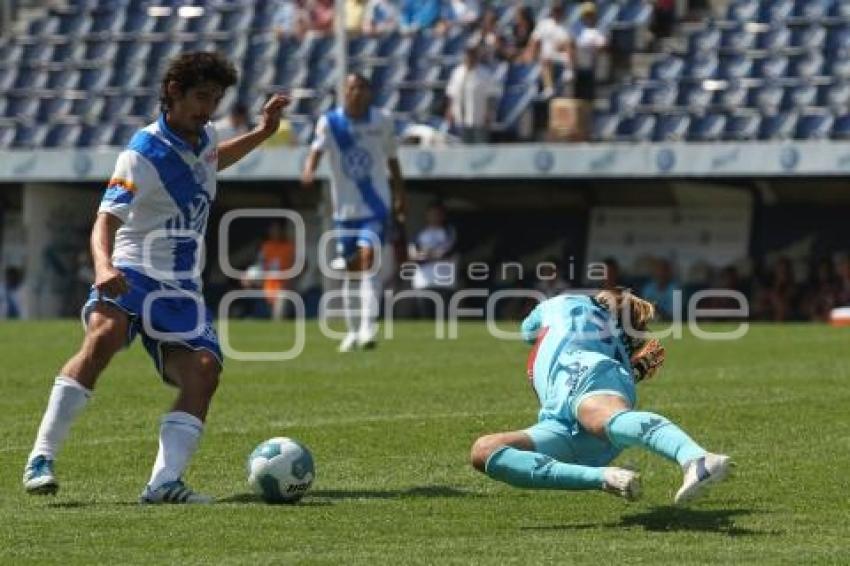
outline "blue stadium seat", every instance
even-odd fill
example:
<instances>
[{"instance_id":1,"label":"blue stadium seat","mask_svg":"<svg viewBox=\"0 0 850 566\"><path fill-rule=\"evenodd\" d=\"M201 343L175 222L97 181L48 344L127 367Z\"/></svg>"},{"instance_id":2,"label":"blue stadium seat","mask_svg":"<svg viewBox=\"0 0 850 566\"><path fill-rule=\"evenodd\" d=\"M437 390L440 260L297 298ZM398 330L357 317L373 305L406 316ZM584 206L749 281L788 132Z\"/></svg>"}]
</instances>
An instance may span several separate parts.
<instances>
[{"instance_id":1,"label":"blue stadium seat","mask_svg":"<svg viewBox=\"0 0 850 566\"><path fill-rule=\"evenodd\" d=\"M0 124L0 149L7 149L11 146L16 135L16 129L14 125L4 125Z\"/></svg>"},{"instance_id":2,"label":"blue stadium seat","mask_svg":"<svg viewBox=\"0 0 850 566\"><path fill-rule=\"evenodd\" d=\"M117 124L108 143L110 146L117 147L125 147L133 135L142 125L141 123L125 123L127 122Z\"/></svg>"},{"instance_id":3,"label":"blue stadium seat","mask_svg":"<svg viewBox=\"0 0 850 566\"><path fill-rule=\"evenodd\" d=\"M850 49L843 49L828 54L828 56L825 71L828 75L836 79L846 79L850 78Z\"/></svg>"},{"instance_id":4,"label":"blue stadium seat","mask_svg":"<svg viewBox=\"0 0 850 566\"><path fill-rule=\"evenodd\" d=\"M619 11L617 13L617 21L611 23L611 28L615 33L619 30L630 30L640 26L644 26L648 24L652 16L653 10L652 6L647 2L643 0L626 0L621 3Z\"/></svg>"},{"instance_id":5,"label":"blue stadium seat","mask_svg":"<svg viewBox=\"0 0 850 566\"><path fill-rule=\"evenodd\" d=\"M767 79L776 79L784 77L788 71L789 65L789 58L781 55L771 55L764 59L760 60L756 67L756 76Z\"/></svg>"},{"instance_id":6,"label":"blue stadium seat","mask_svg":"<svg viewBox=\"0 0 850 566\"><path fill-rule=\"evenodd\" d=\"M640 86L632 84L625 84L613 92L611 96L611 109L621 114L630 114L634 113L641 102L643 95L643 91Z\"/></svg>"},{"instance_id":7,"label":"blue stadium seat","mask_svg":"<svg viewBox=\"0 0 850 566\"><path fill-rule=\"evenodd\" d=\"M731 81L727 84L727 88L717 91L714 96L715 100L714 104L724 111L731 112L746 107L749 99L749 89L738 81Z\"/></svg>"},{"instance_id":8,"label":"blue stadium seat","mask_svg":"<svg viewBox=\"0 0 850 566\"><path fill-rule=\"evenodd\" d=\"M122 30L124 33L133 34L143 34L152 33L156 24L156 18L150 17L145 11L129 10L126 15Z\"/></svg>"},{"instance_id":9,"label":"blue stadium seat","mask_svg":"<svg viewBox=\"0 0 850 566\"><path fill-rule=\"evenodd\" d=\"M843 25L832 27L827 34L826 49L831 52L850 49L850 25L844 23Z\"/></svg>"},{"instance_id":10,"label":"blue stadium seat","mask_svg":"<svg viewBox=\"0 0 850 566\"><path fill-rule=\"evenodd\" d=\"M652 63L650 71L650 76L652 80L671 81L679 80L684 75L685 63L682 58L674 56L668 56Z\"/></svg>"},{"instance_id":11,"label":"blue stadium seat","mask_svg":"<svg viewBox=\"0 0 850 566\"><path fill-rule=\"evenodd\" d=\"M93 96L87 93L84 97L71 99L71 107L67 114L79 117L86 120L95 120L102 115L105 105L105 99L101 96Z\"/></svg>"},{"instance_id":12,"label":"blue stadium seat","mask_svg":"<svg viewBox=\"0 0 850 566\"><path fill-rule=\"evenodd\" d=\"M207 8L201 16L189 18L182 18L177 27L177 31L185 33L208 34L218 31L224 25L221 12Z\"/></svg>"},{"instance_id":13,"label":"blue stadium seat","mask_svg":"<svg viewBox=\"0 0 850 566\"><path fill-rule=\"evenodd\" d=\"M810 111L800 116L797 122L795 138L800 139L808 140L817 139L828 139L832 131L834 119L832 113L828 111L820 111L816 112Z\"/></svg>"},{"instance_id":14,"label":"blue stadium seat","mask_svg":"<svg viewBox=\"0 0 850 566\"><path fill-rule=\"evenodd\" d=\"M241 32L243 33L248 31L252 23L254 14L253 10L249 3L241 6L237 9L228 11L221 14L221 21L219 27L220 31Z\"/></svg>"},{"instance_id":15,"label":"blue stadium seat","mask_svg":"<svg viewBox=\"0 0 850 566\"><path fill-rule=\"evenodd\" d=\"M26 119L35 119L39 110L40 102L38 98L21 95L16 96L11 96L7 98L6 116L11 118Z\"/></svg>"},{"instance_id":16,"label":"blue stadium seat","mask_svg":"<svg viewBox=\"0 0 850 566\"><path fill-rule=\"evenodd\" d=\"M91 17L91 23L89 33L111 35L119 32L123 27L126 17L125 12L120 9L111 9L107 8L98 10L93 13Z\"/></svg>"},{"instance_id":17,"label":"blue stadium seat","mask_svg":"<svg viewBox=\"0 0 850 566\"><path fill-rule=\"evenodd\" d=\"M759 10L759 0L738 0L729 4L727 11L727 19L740 22L752 22L756 20Z\"/></svg>"},{"instance_id":18,"label":"blue stadium seat","mask_svg":"<svg viewBox=\"0 0 850 566\"><path fill-rule=\"evenodd\" d=\"M21 54L21 59L26 62L32 64L45 64L51 61L54 47L52 45L42 42L26 45L25 45Z\"/></svg>"},{"instance_id":19,"label":"blue stadium seat","mask_svg":"<svg viewBox=\"0 0 850 566\"><path fill-rule=\"evenodd\" d=\"M792 14L794 9L794 4L793 0L772 0L761 3L759 19L763 22L786 22Z\"/></svg>"},{"instance_id":20,"label":"blue stadium seat","mask_svg":"<svg viewBox=\"0 0 850 566\"><path fill-rule=\"evenodd\" d=\"M783 24L776 24L768 31L760 36L757 43L759 48L772 52L789 47L791 43L791 31Z\"/></svg>"},{"instance_id":21,"label":"blue stadium seat","mask_svg":"<svg viewBox=\"0 0 850 566\"><path fill-rule=\"evenodd\" d=\"M844 81L840 81L821 87L819 97L819 105L830 108L837 114L842 114L850 110L850 84Z\"/></svg>"},{"instance_id":22,"label":"blue stadium seat","mask_svg":"<svg viewBox=\"0 0 850 566\"><path fill-rule=\"evenodd\" d=\"M808 83L803 83L796 86L788 87L785 93L785 97L782 105L784 109L799 110L816 105L818 90L815 85Z\"/></svg>"},{"instance_id":23,"label":"blue stadium seat","mask_svg":"<svg viewBox=\"0 0 850 566\"><path fill-rule=\"evenodd\" d=\"M619 122L616 133L616 139L620 141L628 141L635 142L650 141L653 136L657 119L653 114L639 114L626 118Z\"/></svg>"},{"instance_id":24,"label":"blue stadium seat","mask_svg":"<svg viewBox=\"0 0 850 566\"><path fill-rule=\"evenodd\" d=\"M835 117L832 130L831 137L838 140L846 140L850 139L850 114L846 113Z\"/></svg>"},{"instance_id":25,"label":"blue stadium seat","mask_svg":"<svg viewBox=\"0 0 850 566\"><path fill-rule=\"evenodd\" d=\"M724 50L737 51L744 51L756 48L756 34L749 31L742 25L724 30L722 36L720 47Z\"/></svg>"},{"instance_id":26,"label":"blue stadium seat","mask_svg":"<svg viewBox=\"0 0 850 566\"><path fill-rule=\"evenodd\" d=\"M54 90L62 90L72 88L74 88L79 81L80 72L72 69L58 69L60 70L49 71L49 77L47 83L46 88Z\"/></svg>"},{"instance_id":27,"label":"blue stadium seat","mask_svg":"<svg viewBox=\"0 0 850 566\"><path fill-rule=\"evenodd\" d=\"M73 99L62 97L46 98L40 102L37 114L37 121L43 123L55 121L71 115L73 104Z\"/></svg>"},{"instance_id":28,"label":"blue stadium seat","mask_svg":"<svg viewBox=\"0 0 850 566\"><path fill-rule=\"evenodd\" d=\"M540 68L538 64L518 63L512 63L508 68L505 80L505 87L510 87L520 85L529 85L536 84L540 75Z\"/></svg>"},{"instance_id":29,"label":"blue stadium seat","mask_svg":"<svg viewBox=\"0 0 850 566\"><path fill-rule=\"evenodd\" d=\"M678 97L678 84L674 82L666 82L650 86L644 90L641 105L645 110L657 112L663 112L668 111L675 107Z\"/></svg>"},{"instance_id":30,"label":"blue stadium seat","mask_svg":"<svg viewBox=\"0 0 850 566\"><path fill-rule=\"evenodd\" d=\"M395 60L389 60L387 64L373 66L370 78L374 89L381 90L398 86L405 78L405 74L407 71L407 66L403 61ZM439 67L432 65L424 65L433 73L434 69L439 73ZM422 67L417 66L413 69L421 69Z\"/></svg>"},{"instance_id":31,"label":"blue stadium seat","mask_svg":"<svg viewBox=\"0 0 850 566\"><path fill-rule=\"evenodd\" d=\"M720 76L731 80L745 78L751 76L754 66L754 62L752 58L744 54L739 53L729 56L725 56L721 58L721 67Z\"/></svg>"},{"instance_id":32,"label":"blue stadium seat","mask_svg":"<svg viewBox=\"0 0 850 566\"><path fill-rule=\"evenodd\" d=\"M616 114L602 113L594 114L593 125L592 139L598 141L613 141L615 140L620 120L620 116Z\"/></svg>"},{"instance_id":33,"label":"blue stadium seat","mask_svg":"<svg viewBox=\"0 0 850 566\"><path fill-rule=\"evenodd\" d=\"M792 112L781 112L776 114L764 116L762 121L759 138L763 140L785 140L790 139L794 136L797 119L797 114Z\"/></svg>"},{"instance_id":34,"label":"blue stadium seat","mask_svg":"<svg viewBox=\"0 0 850 566\"><path fill-rule=\"evenodd\" d=\"M81 71L77 87L80 90L95 91L101 91L108 85L113 72L112 67L107 66L98 68L84 69ZM121 85L125 87L130 85Z\"/></svg>"},{"instance_id":35,"label":"blue stadium seat","mask_svg":"<svg viewBox=\"0 0 850 566\"><path fill-rule=\"evenodd\" d=\"M823 20L829 15L829 11L833 4L832 0L797 0L795 4L795 8L793 13L796 19L803 21L815 22Z\"/></svg>"},{"instance_id":36,"label":"blue stadium seat","mask_svg":"<svg viewBox=\"0 0 850 566\"><path fill-rule=\"evenodd\" d=\"M16 148L27 149L42 147L44 143L49 127L45 124L37 124L29 125L19 124L16 130L16 134L12 142L11 146Z\"/></svg>"},{"instance_id":37,"label":"blue stadium seat","mask_svg":"<svg viewBox=\"0 0 850 566\"><path fill-rule=\"evenodd\" d=\"M430 114L430 109L434 96L432 91L427 89L399 89L399 95L398 104L396 108L396 112L418 118L424 117ZM502 106L500 103L500 110L499 114L502 114Z\"/></svg>"},{"instance_id":38,"label":"blue stadium seat","mask_svg":"<svg viewBox=\"0 0 850 566\"><path fill-rule=\"evenodd\" d=\"M378 44L377 39L363 35L360 36L355 36L348 39L347 48L347 55L349 59L355 59L373 56L377 50Z\"/></svg>"},{"instance_id":39,"label":"blue stadium seat","mask_svg":"<svg viewBox=\"0 0 850 566\"><path fill-rule=\"evenodd\" d=\"M761 121L761 115L756 112L741 111L729 115L727 118L723 137L727 140L732 141L743 141L754 140L758 138Z\"/></svg>"},{"instance_id":40,"label":"blue stadium seat","mask_svg":"<svg viewBox=\"0 0 850 566\"><path fill-rule=\"evenodd\" d=\"M721 42L721 33L719 29L715 27L707 27L691 35L689 39L689 50L691 53L706 52L714 52L719 49Z\"/></svg>"},{"instance_id":41,"label":"blue stadium seat","mask_svg":"<svg viewBox=\"0 0 850 566\"><path fill-rule=\"evenodd\" d=\"M67 148L76 146L82 130L81 124L61 123L52 125L47 134L44 143L45 147L58 147Z\"/></svg>"},{"instance_id":42,"label":"blue stadium seat","mask_svg":"<svg viewBox=\"0 0 850 566\"><path fill-rule=\"evenodd\" d=\"M379 37L376 55L379 57L394 58L406 58L410 52L412 41L409 37L396 32Z\"/></svg>"},{"instance_id":43,"label":"blue stadium seat","mask_svg":"<svg viewBox=\"0 0 850 566\"><path fill-rule=\"evenodd\" d=\"M101 118L103 122L111 121L115 121L129 114L133 103L132 99L123 94L104 97L104 105L102 111Z\"/></svg>"},{"instance_id":44,"label":"blue stadium seat","mask_svg":"<svg viewBox=\"0 0 850 566\"><path fill-rule=\"evenodd\" d=\"M690 125L690 117L686 114L663 114L658 118L654 137L655 141L680 141L685 139Z\"/></svg>"},{"instance_id":45,"label":"blue stadium seat","mask_svg":"<svg viewBox=\"0 0 850 566\"><path fill-rule=\"evenodd\" d=\"M692 79L705 80L717 77L719 69L719 59L714 53L702 53L696 55L689 60L687 74Z\"/></svg>"},{"instance_id":46,"label":"blue stadium seat","mask_svg":"<svg viewBox=\"0 0 850 566\"><path fill-rule=\"evenodd\" d=\"M806 49L822 49L826 43L827 35L826 28L818 24L811 24L796 29L792 34L792 38L791 43L794 47L798 47Z\"/></svg>"},{"instance_id":47,"label":"blue stadium seat","mask_svg":"<svg viewBox=\"0 0 850 566\"><path fill-rule=\"evenodd\" d=\"M773 114L777 112L781 106L784 95L784 89L778 84L772 82L751 90L751 100L749 106L759 108L764 114Z\"/></svg>"},{"instance_id":48,"label":"blue stadium seat","mask_svg":"<svg viewBox=\"0 0 850 566\"><path fill-rule=\"evenodd\" d=\"M410 61L421 61L427 59L437 58L442 51L446 38L427 30L417 32L414 36L410 51Z\"/></svg>"},{"instance_id":49,"label":"blue stadium seat","mask_svg":"<svg viewBox=\"0 0 850 566\"><path fill-rule=\"evenodd\" d=\"M842 20L846 20L850 15L850 2L847 0L836 0L830 8L828 12L828 16Z\"/></svg>"},{"instance_id":50,"label":"blue stadium seat","mask_svg":"<svg viewBox=\"0 0 850 566\"><path fill-rule=\"evenodd\" d=\"M681 106L687 107L690 112L701 113L705 111L711 103L713 92L703 88L701 84L696 84L680 89L680 97L679 101Z\"/></svg>"},{"instance_id":51,"label":"blue stadium seat","mask_svg":"<svg viewBox=\"0 0 850 566\"><path fill-rule=\"evenodd\" d=\"M462 58L471 36L471 32L464 28L453 28L448 33L442 49L442 56L459 62Z\"/></svg>"},{"instance_id":52,"label":"blue stadium seat","mask_svg":"<svg viewBox=\"0 0 850 566\"><path fill-rule=\"evenodd\" d=\"M793 62L789 70L789 76L793 76L805 78L809 78L819 76L823 74L824 66L824 56L818 51L813 50L794 58Z\"/></svg>"},{"instance_id":53,"label":"blue stadium seat","mask_svg":"<svg viewBox=\"0 0 850 566\"><path fill-rule=\"evenodd\" d=\"M49 78L49 72L38 70L31 68L24 67L20 69L13 87L19 89L41 89L46 88Z\"/></svg>"},{"instance_id":54,"label":"blue stadium seat","mask_svg":"<svg viewBox=\"0 0 850 566\"><path fill-rule=\"evenodd\" d=\"M726 115L718 113L709 113L704 115L695 115L691 116L690 125L688 132L688 139L692 141L718 141L723 135L726 124Z\"/></svg>"},{"instance_id":55,"label":"blue stadium seat","mask_svg":"<svg viewBox=\"0 0 850 566\"><path fill-rule=\"evenodd\" d=\"M134 97L132 106L129 115L133 116L137 116L147 121L152 121L159 113L159 100L158 95L151 94L149 95L142 95ZM228 108L224 104L222 104L222 108ZM231 89L230 93L234 93Z\"/></svg>"}]
</instances>

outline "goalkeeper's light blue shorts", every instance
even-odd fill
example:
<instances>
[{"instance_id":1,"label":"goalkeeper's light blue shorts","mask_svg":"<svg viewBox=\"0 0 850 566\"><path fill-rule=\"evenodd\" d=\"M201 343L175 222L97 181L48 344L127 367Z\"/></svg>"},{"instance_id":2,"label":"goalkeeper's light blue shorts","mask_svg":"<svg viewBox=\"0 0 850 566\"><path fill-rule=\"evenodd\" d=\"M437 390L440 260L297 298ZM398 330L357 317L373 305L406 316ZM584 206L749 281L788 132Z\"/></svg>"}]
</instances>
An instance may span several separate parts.
<instances>
[{"instance_id":1,"label":"goalkeeper's light blue shorts","mask_svg":"<svg viewBox=\"0 0 850 566\"><path fill-rule=\"evenodd\" d=\"M595 352L570 351L549 353L544 341L533 364L532 382L541 404L538 423L524 431L531 437L537 451L563 462L594 466L606 466L621 452L607 440L593 435L581 427L577 417L578 406L588 397L603 394L620 396L632 407L636 403L636 391L634 381L628 370L615 360Z\"/></svg>"}]
</instances>

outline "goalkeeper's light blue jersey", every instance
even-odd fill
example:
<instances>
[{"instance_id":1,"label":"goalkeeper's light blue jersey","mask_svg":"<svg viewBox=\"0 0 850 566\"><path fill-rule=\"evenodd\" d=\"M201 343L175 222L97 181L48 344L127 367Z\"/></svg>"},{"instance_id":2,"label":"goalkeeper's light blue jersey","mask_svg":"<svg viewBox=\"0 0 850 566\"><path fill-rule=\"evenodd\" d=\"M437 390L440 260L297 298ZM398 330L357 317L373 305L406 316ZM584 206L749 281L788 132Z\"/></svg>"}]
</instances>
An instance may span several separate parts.
<instances>
[{"instance_id":1,"label":"goalkeeper's light blue jersey","mask_svg":"<svg viewBox=\"0 0 850 566\"><path fill-rule=\"evenodd\" d=\"M539 304L522 323L522 335L527 342L538 342L529 359L528 373L541 405L541 416L570 420L580 391L610 389L634 402L634 388L630 378L632 369L622 336L623 331L606 308L590 297L579 295L560 295Z\"/></svg>"}]
</instances>

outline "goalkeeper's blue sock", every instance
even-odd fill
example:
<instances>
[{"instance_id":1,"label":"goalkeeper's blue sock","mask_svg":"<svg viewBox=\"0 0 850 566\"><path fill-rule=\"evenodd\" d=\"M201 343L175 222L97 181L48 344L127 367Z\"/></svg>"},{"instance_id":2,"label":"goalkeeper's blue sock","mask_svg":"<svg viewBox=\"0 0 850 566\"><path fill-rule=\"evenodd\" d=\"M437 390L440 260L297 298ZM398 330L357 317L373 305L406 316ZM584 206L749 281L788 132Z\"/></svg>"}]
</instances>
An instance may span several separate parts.
<instances>
[{"instance_id":1,"label":"goalkeeper's blue sock","mask_svg":"<svg viewBox=\"0 0 850 566\"><path fill-rule=\"evenodd\" d=\"M485 471L488 476L516 487L540 489L587 490L602 488L604 480L603 475L603 468L599 468L563 463L543 454L535 452L519 450L505 445L492 454L486 462Z\"/></svg>"},{"instance_id":2,"label":"goalkeeper's blue sock","mask_svg":"<svg viewBox=\"0 0 850 566\"><path fill-rule=\"evenodd\" d=\"M675 461L682 465L691 460L705 455L706 451L690 438L682 429L661 415L649 412L629 410L619 413L609 420L606 426L607 436L616 447L623 448L639 445L667 458Z\"/></svg>"}]
</instances>

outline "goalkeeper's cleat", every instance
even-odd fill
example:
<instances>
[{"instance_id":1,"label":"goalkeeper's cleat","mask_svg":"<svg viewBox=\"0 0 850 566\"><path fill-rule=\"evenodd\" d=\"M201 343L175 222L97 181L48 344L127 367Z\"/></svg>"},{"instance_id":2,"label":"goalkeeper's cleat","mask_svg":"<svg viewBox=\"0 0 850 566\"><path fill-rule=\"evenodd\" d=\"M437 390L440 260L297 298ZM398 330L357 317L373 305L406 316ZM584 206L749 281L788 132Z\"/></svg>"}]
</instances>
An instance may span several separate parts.
<instances>
[{"instance_id":1,"label":"goalkeeper's cleat","mask_svg":"<svg viewBox=\"0 0 850 566\"><path fill-rule=\"evenodd\" d=\"M635 501L641 496L641 489L640 474L630 470L614 467L606 467L603 471L603 484L602 488L605 492L620 496L629 501Z\"/></svg>"},{"instance_id":2,"label":"goalkeeper's cleat","mask_svg":"<svg viewBox=\"0 0 850 566\"><path fill-rule=\"evenodd\" d=\"M38 455L28 461L23 474L23 484L27 493L38 495L53 495L58 491L59 485L56 479L53 468L54 462L43 455Z\"/></svg>"},{"instance_id":3,"label":"goalkeeper's cleat","mask_svg":"<svg viewBox=\"0 0 850 566\"><path fill-rule=\"evenodd\" d=\"M215 501L212 497L196 493L181 480L176 480L165 483L153 491L150 486L146 486L139 498L139 504L210 504Z\"/></svg>"},{"instance_id":4,"label":"goalkeeper's cleat","mask_svg":"<svg viewBox=\"0 0 850 566\"><path fill-rule=\"evenodd\" d=\"M729 475L734 465L729 456L710 453L687 462L684 467L684 480L674 499L674 504L681 504L693 500L702 495L708 486L723 480Z\"/></svg>"},{"instance_id":5,"label":"goalkeeper's cleat","mask_svg":"<svg viewBox=\"0 0 850 566\"><path fill-rule=\"evenodd\" d=\"M353 332L349 332L342 341L338 348L339 353L344 353L351 352L355 350L357 346L357 334Z\"/></svg>"}]
</instances>

